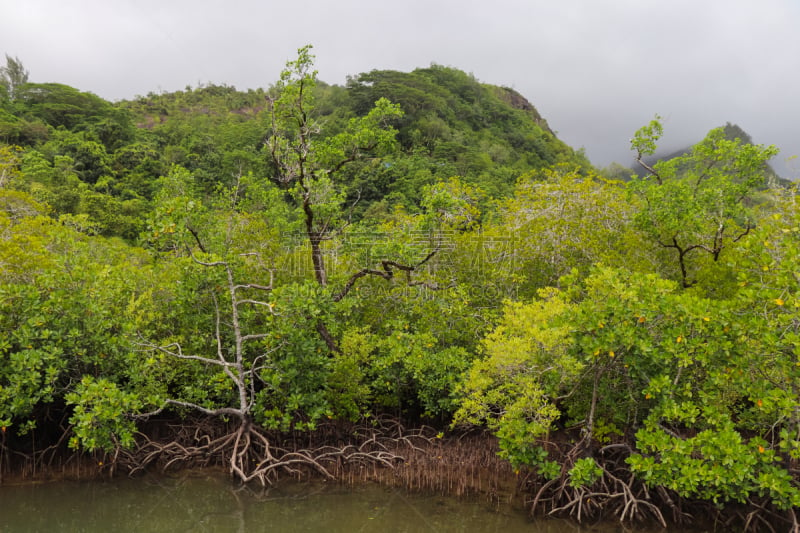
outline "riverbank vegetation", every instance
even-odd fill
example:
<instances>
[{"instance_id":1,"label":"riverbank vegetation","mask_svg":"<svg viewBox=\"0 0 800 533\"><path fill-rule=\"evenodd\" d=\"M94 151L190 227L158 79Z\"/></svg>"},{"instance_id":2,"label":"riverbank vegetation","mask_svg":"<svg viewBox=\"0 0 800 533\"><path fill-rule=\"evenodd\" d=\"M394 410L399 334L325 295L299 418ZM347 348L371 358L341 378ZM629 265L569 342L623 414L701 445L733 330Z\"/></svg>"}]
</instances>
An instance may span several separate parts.
<instances>
[{"instance_id":1,"label":"riverbank vegetation","mask_svg":"<svg viewBox=\"0 0 800 533\"><path fill-rule=\"evenodd\" d=\"M459 449L467 432L488 431L496 440L503 465L516 471L533 513L685 523L710 509L742 528L800 531L800 354L798 281L800 212L793 187L775 187L767 164L777 150L730 137L722 127L676 158L652 162L663 127L658 117L635 133L631 147L643 174L612 181L557 138L533 106L513 90L484 85L461 71L435 65L408 73L375 71L351 78L343 88L318 81L310 48L305 47L270 88L246 91L212 85L111 103L63 84L30 82L19 60L7 58L0 96L0 473L92 452L108 471L127 472L158 466L224 464L239 482L271 483L280 474L304 472L325 476L423 462L428 449ZM487 463L477 451L461 461Z\"/></svg>"}]
</instances>

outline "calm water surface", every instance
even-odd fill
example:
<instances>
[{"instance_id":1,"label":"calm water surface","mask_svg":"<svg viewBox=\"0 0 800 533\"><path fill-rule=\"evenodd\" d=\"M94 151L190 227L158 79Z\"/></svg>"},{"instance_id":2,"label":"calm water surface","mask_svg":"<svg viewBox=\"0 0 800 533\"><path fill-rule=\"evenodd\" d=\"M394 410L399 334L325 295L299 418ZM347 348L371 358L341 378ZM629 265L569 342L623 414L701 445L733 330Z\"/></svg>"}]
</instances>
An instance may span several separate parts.
<instances>
[{"instance_id":1,"label":"calm water surface","mask_svg":"<svg viewBox=\"0 0 800 533\"><path fill-rule=\"evenodd\" d=\"M289 483L261 492L238 490L225 477L194 474L174 478L154 477L115 480L107 482L57 483L0 487L0 532L225 532L296 532L353 533L357 532L572 533L623 531L615 526L579 528L569 522L553 521L530 521L522 510L498 509L492 505L435 496L410 495L400 490L374 486L345 487L320 483Z\"/></svg>"}]
</instances>

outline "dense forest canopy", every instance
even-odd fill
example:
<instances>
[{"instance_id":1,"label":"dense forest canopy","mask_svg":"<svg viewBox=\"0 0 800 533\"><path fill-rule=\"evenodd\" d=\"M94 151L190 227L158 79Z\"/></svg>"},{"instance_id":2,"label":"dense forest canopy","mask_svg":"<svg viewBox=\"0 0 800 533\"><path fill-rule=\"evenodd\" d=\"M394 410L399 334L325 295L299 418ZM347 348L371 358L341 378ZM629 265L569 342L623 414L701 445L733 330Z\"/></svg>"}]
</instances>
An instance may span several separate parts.
<instances>
[{"instance_id":1,"label":"dense forest canopy","mask_svg":"<svg viewBox=\"0 0 800 533\"><path fill-rule=\"evenodd\" d=\"M309 47L304 47L272 87L243 92L226 85L209 85L113 103L59 83L31 83L19 60L7 57L0 84L0 320L0 417L3 450L31 451L31 442L68 442L71 449L115 451L135 446L143 423L157 414L180 418L198 414L241 422L230 441L230 471L242 480L270 479L268 431L314 431L321 423L354 421L389 415L450 430L482 426L497 435L503 457L573 503L603 491L624 520L644 514L662 519L657 505L634 498L633 486L655 490L664 506L686 498L721 504L746 503L796 527L800 493L800 347L798 281L800 213L793 188L776 186L767 163L777 151L720 127L690 149L663 160L653 160L663 128L658 118L635 133L631 146L641 171L610 179L557 137L532 105L512 89L489 86L456 69L435 65L408 73L377 70L352 77L344 87L318 81ZM621 481L615 469L622 464L632 481ZM9 468L11 454L3 452L0 468Z\"/></svg>"}]
</instances>

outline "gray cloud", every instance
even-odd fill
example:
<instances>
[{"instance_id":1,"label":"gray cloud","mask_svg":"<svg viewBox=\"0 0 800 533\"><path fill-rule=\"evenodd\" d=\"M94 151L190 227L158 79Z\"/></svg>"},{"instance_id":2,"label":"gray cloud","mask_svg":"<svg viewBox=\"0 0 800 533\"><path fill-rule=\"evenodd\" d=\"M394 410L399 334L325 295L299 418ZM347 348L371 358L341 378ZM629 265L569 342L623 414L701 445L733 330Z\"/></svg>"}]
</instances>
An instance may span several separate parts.
<instances>
[{"instance_id":1,"label":"gray cloud","mask_svg":"<svg viewBox=\"0 0 800 533\"><path fill-rule=\"evenodd\" d=\"M800 136L795 132L800 116L795 94L800 76L796 55L800 48L800 5L794 0L671 0L574 0L570 2L497 0L493 1L407 0L402 3L355 0L236 1L204 0L84 0L0 0L0 51L18 56L30 71L32 81L59 81L113 100L209 82L230 84L242 89L270 85L299 46L314 43L321 80L343 84L347 76L374 69L410 70L433 62L463 69L486 83L511 86L531 100L565 142L585 150L594 163L629 162L628 138L657 113L666 118L665 144L675 146L699 139L711 128L729 121L740 124L758 143L777 144L783 151L776 166L786 174L799 178L798 170L788 170L779 161L800 152Z\"/></svg>"}]
</instances>

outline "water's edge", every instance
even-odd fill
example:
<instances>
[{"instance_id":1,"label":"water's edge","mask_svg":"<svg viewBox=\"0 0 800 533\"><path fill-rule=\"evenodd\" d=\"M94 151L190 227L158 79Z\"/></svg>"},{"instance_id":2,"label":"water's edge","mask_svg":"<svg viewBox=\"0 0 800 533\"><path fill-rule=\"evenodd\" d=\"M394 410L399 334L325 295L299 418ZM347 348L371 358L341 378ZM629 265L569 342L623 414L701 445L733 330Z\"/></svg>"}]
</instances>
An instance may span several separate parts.
<instances>
[{"instance_id":1,"label":"water's edge","mask_svg":"<svg viewBox=\"0 0 800 533\"><path fill-rule=\"evenodd\" d=\"M374 483L348 485L319 481L285 481L267 489L237 486L218 470L194 470L171 476L148 474L134 479L124 478L100 481L64 481L0 486L3 511L0 515L0 531L112 531L119 533L130 531L211 531L352 532L439 532L566 533L619 531L620 524L608 523L579 526L566 520L531 520L520 506L473 497L456 497L415 493ZM635 528L638 533L664 530Z\"/></svg>"}]
</instances>

